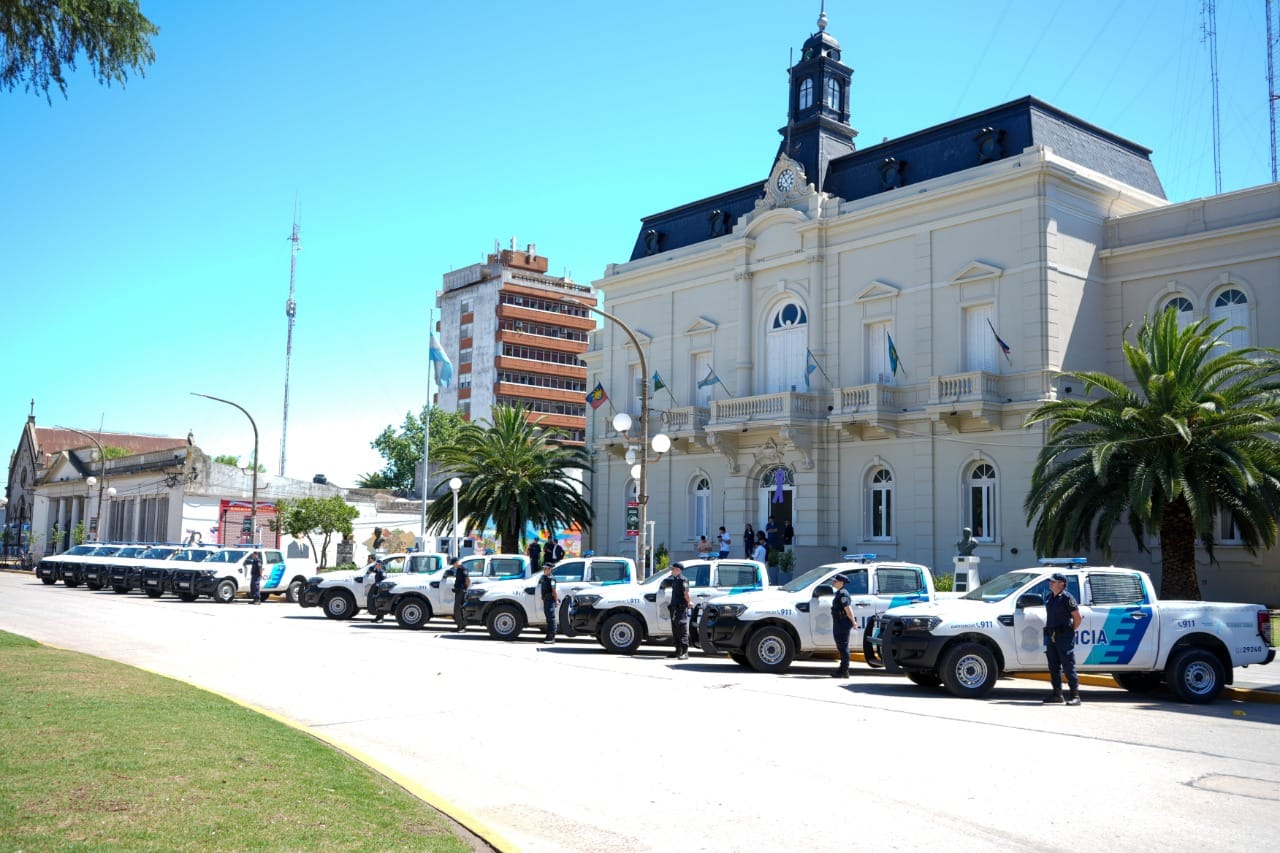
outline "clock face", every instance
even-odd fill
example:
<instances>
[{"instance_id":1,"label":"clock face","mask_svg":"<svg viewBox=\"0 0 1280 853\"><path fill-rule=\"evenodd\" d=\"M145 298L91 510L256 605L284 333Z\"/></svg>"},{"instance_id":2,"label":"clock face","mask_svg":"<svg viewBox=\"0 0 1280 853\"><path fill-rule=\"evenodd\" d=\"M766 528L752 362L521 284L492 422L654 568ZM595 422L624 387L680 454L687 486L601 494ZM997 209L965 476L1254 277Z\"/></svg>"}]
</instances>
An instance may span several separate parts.
<instances>
[{"instance_id":1,"label":"clock face","mask_svg":"<svg viewBox=\"0 0 1280 853\"><path fill-rule=\"evenodd\" d=\"M794 185L795 179L795 174L791 169L787 169L778 175L776 183L777 188L782 192L786 193L791 191Z\"/></svg>"}]
</instances>

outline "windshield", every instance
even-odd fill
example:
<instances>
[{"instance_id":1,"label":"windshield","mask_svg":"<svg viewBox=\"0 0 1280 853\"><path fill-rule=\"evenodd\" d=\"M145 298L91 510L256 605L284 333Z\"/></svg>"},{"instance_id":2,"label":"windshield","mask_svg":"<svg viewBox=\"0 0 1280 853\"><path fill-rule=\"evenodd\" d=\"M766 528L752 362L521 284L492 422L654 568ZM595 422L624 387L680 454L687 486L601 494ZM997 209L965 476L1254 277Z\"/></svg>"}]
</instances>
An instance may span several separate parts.
<instances>
[{"instance_id":1,"label":"windshield","mask_svg":"<svg viewBox=\"0 0 1280 853\"><path fill-rule=\"evenodd\" d=\"M122 550L122 546L102 546L94 549L92 554L95 556L112 556L117 554Z\"/></svg>"},{"instance_id":2,"label":"windshield","mask_svg":"<svg viewBox=\"0 0 1280 853\"><path fill-rule=\"evenodd\" d=\"M119 552L117 556L128 558L133 558L140 557L147 549L144 547L136 546L134 547L125 547Z\"/></svg>"},{"instance_id":3,"label":"windshield","mask_svg":"<svg viewBox=\"0 0 1280 853\"><path fill-rule=\"evenodd\" d=\"M205 562L214 563L224 563L237 564L245 557L248 552L244 550L239 550L230 549L217 552L210 556Z\"/></svg>"},{"instance_id":4,"label":"windshield","mask_svg":"<svg viewBox=\"0 0 1280 853\"><path fill-rule=\"evenodd\" d=\"M670 575L670 570L667 569L644 580L640 585L646 587L659 585L662 581L667 579Z\"/></svg>"},{"instance_id":5,"label":"windshield","mask_svg":"<svg viewBox=\"0 0 1280 853\"><path fill-rule=\"evenodd\" d=\"M1007 597L1015 591L1039 576L1040 572L1024 571L1014 571L997 577L985 583L963 596L962 599L989 602L999 601Z\"/></svg>"},{"instance_id":6,"label":"windshield","mask_svg":"<svg viewBox=\"0 0 1280 853\"><path fill-rule=\"evenodd\" d=\"M69 550L65 552L65 556L71 556L84 555L92 553L96 546L82 544L73 547Z\"/></svg>"},{"instance_id":7,"label":"windshield","mask_svg":"<svg viewBox=\"0 0 1280 853\"><path fill-rule=\"evenodd\" d=\"M174 548L148 548L141 556L146 559L166 559L172 555L178 549Z\"/></svg>"},{"instance_id":8,"label":"windshield","mask_svg":"<svg viewBox=\"0 0 1280 853\"><path fill-rule=\"evenodd\" d=\"M489 576L499 578L520 577L524 576L525 563L523 557L492 557L490 564Z\"/></svg>"},{"instance_id":9,"label":"windshield","mask_svg":"<svg viewBox=\"0 0 1280 853\"><path fill-rule=\"evenodd\" d=\"M808 571L797 577L781 587L781 590L787 592L799 592L829 573L834 575L836 572L829 567L819 567Z\"/></svg>"},{"instance_id":10,"label":"windshield","mask_svg":"<svg viewBox=\"0 0 1280 853\"><path fill-rule=\"evenodd\" d=\"M202 562L215 552L208 550L191 550L184 551L175 556L173 560L177 561Z\"/></svg>"}]
</instances>

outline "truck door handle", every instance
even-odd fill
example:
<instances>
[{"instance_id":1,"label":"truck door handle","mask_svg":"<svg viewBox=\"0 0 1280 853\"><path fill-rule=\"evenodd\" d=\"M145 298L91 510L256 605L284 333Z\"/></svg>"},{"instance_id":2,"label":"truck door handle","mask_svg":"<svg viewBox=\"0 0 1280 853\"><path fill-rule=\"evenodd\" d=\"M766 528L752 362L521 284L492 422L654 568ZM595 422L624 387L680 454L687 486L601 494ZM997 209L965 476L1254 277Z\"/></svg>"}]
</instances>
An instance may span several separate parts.
<instances>
[{"instance_id":1,"label":"truck door handle","mask_svg":"<svg viewBox=\"0 0 1280 853\"><path fill-rule=\"evenodd\" d=\"M1138 620L1145 619L1146 617L1146 613L1139 611L1134 611L1129 614L1131 618Z\"/></svg>"}]
</instances>

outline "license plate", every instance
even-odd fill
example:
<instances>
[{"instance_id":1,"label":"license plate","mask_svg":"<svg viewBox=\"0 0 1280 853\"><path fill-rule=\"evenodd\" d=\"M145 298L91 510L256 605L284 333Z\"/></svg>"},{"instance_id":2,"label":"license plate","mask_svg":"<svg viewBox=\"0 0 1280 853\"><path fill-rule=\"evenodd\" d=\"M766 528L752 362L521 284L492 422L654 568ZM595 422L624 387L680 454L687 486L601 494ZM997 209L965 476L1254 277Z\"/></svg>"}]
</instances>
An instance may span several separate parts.
<instances>
[{"instance_id":1,"label":"license plate","mask_svg":"<svg viewBox=\"0 0 1280 853\"><path fill-rule=\"evenodd\" d=\"M187 582L180 582L177 584L179 588L185 589L189 588L190 584Z\"/></svg>"}]
</instances>

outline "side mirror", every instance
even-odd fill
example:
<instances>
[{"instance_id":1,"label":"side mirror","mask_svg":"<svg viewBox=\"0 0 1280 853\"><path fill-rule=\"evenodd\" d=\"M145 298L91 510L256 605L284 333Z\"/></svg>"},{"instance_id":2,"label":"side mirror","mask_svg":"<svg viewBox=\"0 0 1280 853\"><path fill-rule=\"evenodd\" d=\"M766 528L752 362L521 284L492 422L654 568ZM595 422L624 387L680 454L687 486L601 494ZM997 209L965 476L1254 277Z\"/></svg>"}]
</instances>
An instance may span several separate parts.
<instances>
[{"instance_id":1,"label":"side mirror","mask_svg":"<svg viewBox=\"0 0 1280 853\"><path fill-rule=\"evenodd\" d=\"M1044 601L1041 596L1031 593L1020 595L1015 604L1017 609L1022 609L1030 607L1044 606Z\"/></svg>"},{"instance_id":2,"label":"side mirror","mask_svg":"<svg viewBox=\"0 0 1280 853\"><path fill-rule=\"evenodd\" d=\"M814 590L813 597L830 596L834 595L834 588L828 584L821 584Z\"/></svg>"}]
</instances>

